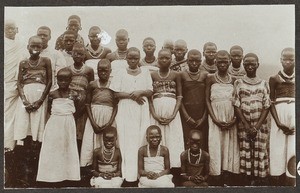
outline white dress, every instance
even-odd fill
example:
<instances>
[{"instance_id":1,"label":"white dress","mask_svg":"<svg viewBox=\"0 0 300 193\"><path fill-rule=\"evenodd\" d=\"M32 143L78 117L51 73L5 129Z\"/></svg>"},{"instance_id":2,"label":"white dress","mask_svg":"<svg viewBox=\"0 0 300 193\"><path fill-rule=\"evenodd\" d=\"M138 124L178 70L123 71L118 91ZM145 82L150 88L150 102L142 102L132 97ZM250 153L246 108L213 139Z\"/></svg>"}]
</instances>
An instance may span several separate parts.
<instances>
[{"instance_id":1,"label":"white dress","mask_svg":"<svg viewBox=\"0 0 300 193\"><path fill-rule=\"evenodd\" d=\"M149 125L150 127L150 120L149 105L147 97L143 97L146 101L143 105L139 105L137 102L130 99L121 99L118 104L118 110L115 121L116 120L119 143L120 148L122 156L122 176L128 181L136 181L138 172L138 148L145 144L146 138L146 130ZM110 89L116 92L123 92L130 93L134 91L141 90L153 90L152 83L151 75L147 69L141 69L141 73L135 76L131 75L127 73L126 69L120 69L114 76L110 85Z\"/></svg>"},{"instance_id":2,"label":"white dress","mask_svg":"<svg viewBox=\"0 0 300 193\"><path fill-rule=\"evenodd\" d=\"M59 182L65 180L80 180L80 173L79 158L76 141L76 127L74 118L73 113L75 112L75 108L73 100L66 98L58 98L53 100L51 112L51 115L46 125L40 154L38 172L37 177L37 181L54 182Z\"/></svg>"},{"instance_id":3,"label":"white dress","mask_svg":"<svg viewBox=\"0 0 300 193\"><path fill-rule=\"evenodd\" d=\"M238 137L236 124L228 130L221 130L212 120L209 115L209 136L208 143L210 158L210 175L220 175L222 170L228 171L234 173L239 173L239 168L240 164ZM212 109L217 120L222 121L228 122L232 120L234 116L234 107L232 103L233 91L233 84L228 84L216 83L211 85L211 95L210 97Z\"/></svg>"},{"instance_id":4,"label":"white dress","mask_svg":"<svg viewBox=\"0 0 300 193\"><path fill-rule=\"evenodd\" d=\"M281 129L277 126L275 121L272 116L271 120L270 141L270 175L274 176L278 176L284 174L282 173L286 173L290 178L295 176L288 175L289 173L286 168L288 162L291 157L295 156L295 135L285 135ZM295 127L296 120L295 119L296 115L295 114L295 98L289 98L277 98L276 101L279 104L275 104L275 106L279 120L282 123L289 127ZM289 103L285 102L279 102L282 101L289 101L287 100L294 101Z\"/></svg>"}]
</instances>

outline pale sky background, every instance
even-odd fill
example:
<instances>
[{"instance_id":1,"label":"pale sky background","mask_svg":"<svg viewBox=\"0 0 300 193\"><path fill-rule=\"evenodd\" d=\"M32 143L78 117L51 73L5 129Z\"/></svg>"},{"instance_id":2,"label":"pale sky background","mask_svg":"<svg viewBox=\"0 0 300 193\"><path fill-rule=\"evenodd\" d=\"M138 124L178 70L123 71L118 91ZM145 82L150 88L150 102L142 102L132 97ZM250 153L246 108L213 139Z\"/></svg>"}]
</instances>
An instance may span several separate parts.
<instances>
[{"instance_id":1,"label":"pale sky background","mask_svg":"<svg viewBox=\"0 0 300 193\"><path fill-rule=\"evenodd\" d=\"M19 36L22 36L26 42L30 36L35 35L38 27L44 25L50 27L52 31L52 38L49 43L52 48L54 46L56 38L65 31L67 24L67 18L71 15L77 15L81 17L82 30L78 32L85 40L85 45L88 41L87 35L90 27L96 25L107 32L113 38L106 46L114 51L116 47L114 39L116 30L123 28L127 30L130 38L129 47L134 46L142 50L142 42L145 37L152 36L156 41L157 49L155 55L161 47L165 39L171 39L175 41L178 39L184 39L187 43L189 49L197 49L202 52L204 43L210 41L216 43L219 50L223 49L228 50L232 46L237 44L244 48L244 53L252 52L256 53L259 57L261 65L257 73L263 78L268 79L269 76L275 74L281 69L280 60L280 54L282 49L286 47L295 47L295 9L294 5L240 5L238 6L229 5L225 6L130 6L122 7L114 6L102 7L98 6L90 7L78 7L74 6L64 7L5 7L5 19L14 19L19 28Z\"/></svg>"}]
</instances>

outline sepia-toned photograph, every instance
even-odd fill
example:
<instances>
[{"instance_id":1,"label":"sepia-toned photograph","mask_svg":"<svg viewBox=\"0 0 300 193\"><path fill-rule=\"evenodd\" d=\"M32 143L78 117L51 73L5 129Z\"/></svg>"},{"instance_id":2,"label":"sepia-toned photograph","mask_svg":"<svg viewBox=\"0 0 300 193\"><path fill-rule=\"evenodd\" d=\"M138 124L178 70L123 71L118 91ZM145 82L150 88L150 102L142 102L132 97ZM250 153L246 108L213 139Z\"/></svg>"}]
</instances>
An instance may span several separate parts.
<instances>
[{"instance_id":1,"label":"sepia-toned photograph","mask_svg":"<svg viewBox=\"0 0 300 193\"><path fill-rule=\"evenodd\" d=\"M4 172L4 189L87 188L171 188L186 187L190 188L253 187L296 187L296 169L295 61L295 4L278 5L251 5L133 6L4 6L4 13Z\"/></svg>"}]
</instances>

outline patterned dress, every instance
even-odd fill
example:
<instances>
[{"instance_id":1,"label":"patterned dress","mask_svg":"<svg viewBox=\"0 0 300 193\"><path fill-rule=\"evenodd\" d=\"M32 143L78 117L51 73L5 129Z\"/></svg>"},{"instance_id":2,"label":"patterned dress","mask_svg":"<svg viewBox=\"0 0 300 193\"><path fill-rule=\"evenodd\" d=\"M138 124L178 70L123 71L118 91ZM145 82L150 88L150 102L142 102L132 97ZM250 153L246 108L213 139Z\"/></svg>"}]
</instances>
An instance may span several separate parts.
<instances>
[{"instance_id":1,"label":"patterned dress","mask_svg":"<svg viewBox=\"0 0 300 193\"><path fill-rule=\"evenodd\" d=\"M252 175L260 177L266 177L269 172L269 166L267 146L269 135L269 129L267 125L267 120L264 121L261 128L257 128L258 132L256 137L253 142L247 138L247 135L244 126L241 122L238 124L240 143L240 172L248 175ZM269 108L270 104L269 93L270 93L268 83L263 80L258 78L256 82L249 80L251 79L245 76L243 79L239 79L235 81L234 85L235 89L234 94L234 105L242 110L243 115L251 126L255 126L259 119L261 115L262 110Z\"/></svg>"}]
</instances>

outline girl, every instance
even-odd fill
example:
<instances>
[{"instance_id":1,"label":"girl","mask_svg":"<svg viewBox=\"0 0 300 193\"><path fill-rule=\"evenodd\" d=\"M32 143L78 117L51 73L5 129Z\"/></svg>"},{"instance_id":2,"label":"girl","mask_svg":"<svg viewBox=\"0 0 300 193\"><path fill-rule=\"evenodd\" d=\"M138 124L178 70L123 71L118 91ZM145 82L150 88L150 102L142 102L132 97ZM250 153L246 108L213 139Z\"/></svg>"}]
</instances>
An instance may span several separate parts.
<instances>
[{"instance_id":1,"label":"girl","mask_svg":"<svg viewBox=\"0 0 300 193\"><path fill-rule=\"evenodd\" d=\"M295 74L294 70L295 66L295 50L292 48L285 48L281 54L281 61L283 69L277 74L271 77L269 81L270 89L270 96L272 103L270 110L273 117L271 120L270 143L270 174L272 177L274 183L271 185L286 185L285 181L291 178L295 178L293 175L288 176L287 166L289 159L293 156L295 156ZM294 181L295 184L295 179L290 179L290 181Z\"/></svg>"},{"instance_id":2,"label":"girl","mask_svg":"<svg viewBox=\"0 0 300 193\"><path fill-rule=\"evenodd\" d=\"M184 146L183 133L180 116L178 112L180 107L182 98L181 85L181 79L178 73L170 69L169 69L171 62L171 52L165 49L159 50L158 56L159 70L152 73L153 87L154 93L151 99L150 106L150 110L152 117L152 124L158 125L162 130L162 144L168 147L170 151L170 159L171 167L180 167L180 153L184 150ZM178 175L180 175L180 171L178 169Z\"/></svg>"},{"instance_id":3,"label":"girl","mask_svg":"<svg viewBox=\"0 0 300 193\"><path fill-rule=\"evenodd\" d=\"M117 102L115 99L113 91L108 88L110 85L109 74L110 76L111 68L110 61L106 59L102 59L98 64L98 71L97 69L99 79L91 82L88 87L87 92L87 100L86 105L87 113L89 118L86 123L83 138L80 161L81 163L81 167L90 165L92 164L93 150L103 145L102 134L104 129L111 126L114 122L115 117L117 112Z\"/></svg>"},{"instance_id":4,"label":"girl","mask_svg":"<svg viewBox=\"0 0 300 193\"><path fill-rule=\"evenodd\" d=\"M160 145L161 137L161 131L158 126L152 125L147 128L147 139L148 145L143 146L139 149L138 154L138 163L139 175L141 176L139 180L139 187L147 188L168 187L174 187L174 184L172 182L172 175L170 175L170 165L169 152L167 147Z\"/></svg>"},{"instance_id":5,"label":"girl","mask_svg":"<svg viewBox=\"0 0 300 193\"><path fill-rule=\"evenodd\" d=\"M145 138L146 129L150 124L149 106L147 97L152 96L152 82L150 74L148 70L139 68L138 66L140 59L140 51L136 48L128 48L128 50L126 58L128 65L125 69L119 71L113 78L109 88L115 91L115 96L119 99L118 110L116 117L116 121L119 138L119 144L123 160L122 167L122 174L127 182L135 182L127 185L131 186L136 186L137 175L138 173L137 168L138 152L138 148L143 145L143 141Z\"/></svg>"},{"instance_id":6,"label":"girl","mask_svg":"<svg viewBox=\"0 0 300 193\"><path fill-rule=\"evenodd\" d=\"M269 89L267 82L256 76L256 72L259 65L258 55L251 53L245 55L243 62L244 68L246 72L246 76L241 79L236 80L234 84L235 91L234 92L234 104L236 113L239 118L240 122L238 126L239 131L238 133L240 140L240 172L248 177L247 182L251 181L251 185L265 185L266 181L265 180L269 172L269 167L267 145L269 134L269 129L267 126L267 122L266 118L268 114L268 110L270 106Z\"/></svg>"},{"instance_id":7,"label":"girl","mask_svg":"<svg viewBox=\"0 0 300 193\"><path fill-rule=\"evenodd\" d=\"M51 115L46 125L40 155L38 171L37 177L37 181L52 182L58 182L66 180L80 180L80 172L79 159L76 141L76 127L73 114L75 110L74 100L76 103L78 95L75 92L70 90L69 85L72 79L72 73L67 67L58 71L57 77L57 81L59 88L49 94L48 103L48 110L51 111Z\"/></svg>"},{"instance_id":8,"label":"girl","mask_svg":"<svg viewBox=\"0 0 300 193\"><path fill-rule=\"evenodd\" d=\"M221 184L221 172L224 171L239 174L239 149L237 131L235 123L234 106L232 105L233 85L235 78L231 77L228 72L228 68L230 64L230 56L228 52L224 50L216 52L215 62L218 70L213 74L209 74L206 81L206 102L209 114L209 135L208 144L210 156L210 174L215 181L212 185L223 185L223 181Z\"/></svg>"},{"instance_id":9,"label":"girl","mask_svg":"<svg viewBox=\"0 0 300 193\"><path fill-rule=\"evenodd\" d=\"M146 56L141 60L140 65L141 66L147 68L152 71L158 70L157 62L157 58L154 55L154 51L155 53L156 47L155 40L153 39L154 38L148 37L143 40L143 51L145 52Z\"/></svg>"}]
</instances>

